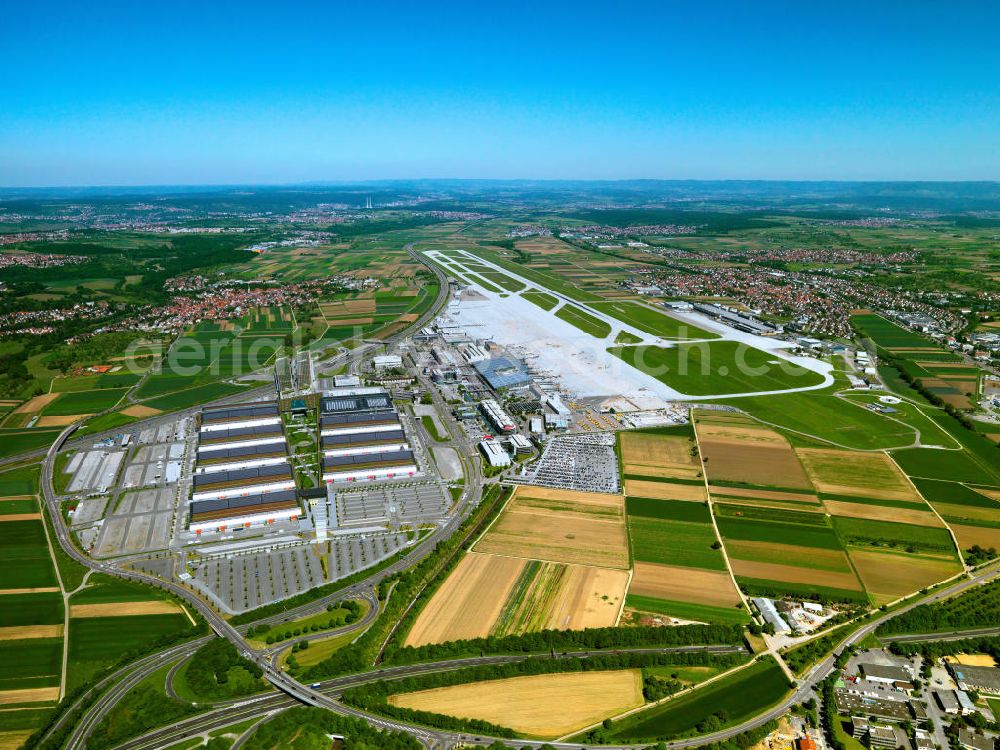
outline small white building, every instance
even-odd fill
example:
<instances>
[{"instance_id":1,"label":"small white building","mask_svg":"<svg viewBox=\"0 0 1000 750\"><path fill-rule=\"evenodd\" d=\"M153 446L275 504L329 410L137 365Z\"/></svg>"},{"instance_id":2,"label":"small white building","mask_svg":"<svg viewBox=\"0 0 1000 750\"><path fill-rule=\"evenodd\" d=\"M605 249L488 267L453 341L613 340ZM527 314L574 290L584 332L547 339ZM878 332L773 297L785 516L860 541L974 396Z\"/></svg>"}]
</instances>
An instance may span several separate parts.
<instances>
[{"instance_id":1,"label":"small white building","mask_svg":"<svg viewBox=\"0 0 1000 750\"><path fill-rule=\"evenodd\" d=\"M511 465L511 460L510 456L502 447L499 442L490 440L482 440L478 445L492 468L499 468L507 467Z\"/></svg>"},{"instance_id":2,"label":"small white building","mask_svg":"<svg viewBox=\"0 0 1000 750\"><path fill-rule=\"evenodd\" d=\"M398 355L390 355L381 355L373 357L373 365L376 370L393 369L402 367L402 357Z\"/></svg>"}]
</instances>

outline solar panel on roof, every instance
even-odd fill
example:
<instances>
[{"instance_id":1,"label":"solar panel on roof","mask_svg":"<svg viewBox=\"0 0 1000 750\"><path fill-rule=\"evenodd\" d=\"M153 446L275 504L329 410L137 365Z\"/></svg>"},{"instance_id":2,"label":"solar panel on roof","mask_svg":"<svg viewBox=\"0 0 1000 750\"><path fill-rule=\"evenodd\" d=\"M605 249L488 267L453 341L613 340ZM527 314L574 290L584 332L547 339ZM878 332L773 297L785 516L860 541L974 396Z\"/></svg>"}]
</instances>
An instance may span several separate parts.
<instances>
[{"instance_id":1,"label":"solar panel on roof","mask_svg":"<svg viewBox=\"0 0 1000 750\"><path fill-rule=\"evenodd\" d=\"M249 479L257 479L290 478L291 474L289 464L278 464L280 465L264 466L231 470L207 474L197 474L193 477L194 487L243 481Z\"/></svg>"},{"instance_id":2,"label":"solar panel on roof","mask_svg":"<svg viewBox=\"0 0 1000 750\"><path fill-rule=\"evenodd\" d=\"M261 445L243 446L231 448L201 449L198 452L198 461L212 460L224 458L236 458L285 452L285 443L269 443Z\"/></svg>"},{"instance_id":3,"label":"solar panel on roof","mask_svg":"<svg viewBox=\"0 0 1000 750\"><path fill-rule=\"evenodd\" d=\"M222 499L191 501L190 510L192 516L228 510L234 510L263 505L272 505L283 503L297 502L297 496L295 490L285 490L277 492Z\"/></svg>"},{"instance_id":4,"label":"solar panel on roof","mask_svg":"<svg viewBox=\"0 0 1000 750\"><path fill-rule=\"evenodd\" d=\"M324 467L347 467L358 465L385 463L408 463L413 461L413 451L393 451L390 452L328 457L324 458Z\"/></svg>"},{"instance_id":5,"label":"solar panel on roof","mask_svg":"<svg viewBox=\"0 0 1000 750\"><path fill-rule=\"evenodd\" d=\"M347 424L358 424L375 423L393 421L398 421L398 417L396 413L391 411L383 411L356 413L339 413L323 415L321 422L323 426L327 426Z\"/></svg>"},{"instance_id":6,"label":"solar panel on roof","mask_svg":"<svg viewBox=\"0 0 1000 750\"><path fill-rule=\"evenodd\" d=\"M336 445L346 447L357 444L362 444L375 441L386 442L400 441L405 439L405 433L401 430L389 430L381 432L374 432L356 433L345 435L340 435L324 436L322 440L324 447Z\"/></svg>"},{"instance_id":7,"label":"solar panel on roof","mask_svg":"<svg viewBox=\"0 0 1000 750\"><path fill-rule=\"evenodd\" d=\"M261 437L281 434L281 429L280 424L269 424L227 429L208 432L202 431L199 436L199 440L203 442L224 442L228 439L242 437Z\"/></svg>"}]
</instances>

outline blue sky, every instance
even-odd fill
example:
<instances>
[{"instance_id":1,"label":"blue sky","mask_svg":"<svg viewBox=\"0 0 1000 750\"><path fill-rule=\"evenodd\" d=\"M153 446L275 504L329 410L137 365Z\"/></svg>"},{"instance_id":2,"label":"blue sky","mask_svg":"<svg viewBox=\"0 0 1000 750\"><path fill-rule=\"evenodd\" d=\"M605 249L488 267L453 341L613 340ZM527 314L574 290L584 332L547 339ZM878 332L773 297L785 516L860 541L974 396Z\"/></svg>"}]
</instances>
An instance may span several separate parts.
<instances>
[{"instance_id":1,"label":"blue sky","mask_svg":"<svg viewBox=\"0 0 1000 750\"><path fill-rule=\"evenodd\" d=\"M5 37L0 49L0 186L286 182L430 177L541 178L1000 179L1000 7L997 3L925 0L861 2L543 2L464 3L226 2L64 2L0 0Z\"/></svg>"}]
</instances>

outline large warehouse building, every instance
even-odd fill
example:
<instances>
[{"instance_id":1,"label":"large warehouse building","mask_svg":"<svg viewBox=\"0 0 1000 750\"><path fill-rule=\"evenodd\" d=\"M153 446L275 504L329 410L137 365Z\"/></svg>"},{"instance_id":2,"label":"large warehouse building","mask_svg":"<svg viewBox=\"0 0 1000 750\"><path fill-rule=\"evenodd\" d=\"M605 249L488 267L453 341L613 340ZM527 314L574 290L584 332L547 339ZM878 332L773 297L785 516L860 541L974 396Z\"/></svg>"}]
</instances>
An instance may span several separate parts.
<instances>
[{"instance_id":1,"label":"large warehouse building","mask_svg":"<svg viewBox=\"0 0 1000 750\"><path fill-rule=\"evenodd\" d=\"M345 389L328 390L322 400L322 414L320 420L321 442L323 454L323 480L328 483L337 482L368 481L414 475L418 469L411 447L390 396L382 389Z\"/></svg>"},{"instance_id":2,"label":"large warehouse building","mask_svg":"<svg viewBox=\"0 0 1000 750\"><path fill-rule=\"evenodd\" d=\"M204 409L199 417L200 431L191 494L189 529L198 534L261 525L297 518L301 513L287 452L287 442L283 432L277 405L273 401Z\"/></svg>"}]
</instances>

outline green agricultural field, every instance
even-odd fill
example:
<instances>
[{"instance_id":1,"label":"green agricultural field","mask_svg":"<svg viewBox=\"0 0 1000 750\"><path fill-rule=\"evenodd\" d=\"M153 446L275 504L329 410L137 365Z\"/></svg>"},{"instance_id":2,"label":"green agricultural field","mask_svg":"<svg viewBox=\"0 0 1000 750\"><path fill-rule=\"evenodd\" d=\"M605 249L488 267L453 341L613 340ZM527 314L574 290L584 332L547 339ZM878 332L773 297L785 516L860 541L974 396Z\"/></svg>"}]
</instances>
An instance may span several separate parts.
<instances>
[{"instance_id":1,"label":"green agricultural field","mask_svg":"<svg viewBox=\"0 0 1000 750\"><path fill-rule=\"evenodd\" d=\"M995 474L991 473L979 462L964 451L942 450L926 448L913 448L893 451L892 456L904 471L911 477L942 480L961 481L975 484L992 485L997 483ZM1000 450L994 449L995 458L1000 459Z\"/></svg>"},{"instance_id":2,"label":"green agricultural field","mask_svg":"<svg viewBox=\"0 0 1000 750\"><path fill-rule=\"evenodd\" d=\"M728 676L710 684L693 690L662 704L634 714L614 724L608 732L608 739L613 742L628 743L667 740L692 734L706 733L737 724L779 701L790 689L787 678L773 659L764 658Z\"/></svg>"},{"instance_id":3,"label":"green agricultural field","mask_svg":"<svg viewBox=\"0 0 1000 750\"><path fill-rule=\"evenodd\" d=\"M542 292L534 291L525 291L521 296L545 310L550 310L556 306L559 302L558 298Z\"/></svg>"},{"instance_id":4,"label":"green agricultural field","mask_svg":"<svg viewBox=\"0 0 1000 750\"><path fill-rule=\"evenodd\" d=\"M67 416L81 414L91 414L103 411L111 408L119 402L128 390L127 388L119 388L63 393L43 410L43 416Z\"/></svg>"},{"instance_id":5,"label":"green agricultural field","mask_svg":"<svg viewBox=\"0 0 1000 750\"><path fill-rule=\"evenodd\" d=\"M651 346L612 347L608 350L633 367L649 374L682 394L694 396L705 396L778 390L816 386L823 382L823 376L765 352L731 340L690 344L683 344L670 348Z\"/></svg>"},{"instance_id":6,"label":"green agricultural field","mask_svg":"<svg viewBox=\"0 0 1000 750\"><path fill-rule=\"evenodd\" d=\"M838 550L842 548L837 536L831 528L752 519L717 515L716 521L721 535L726 539L783 544L793 544L799 546Z\"/></svg>"},{"instance_id":7,"label":"green agricultural field","mask_svg":"<svg viewBox=\"0 0 1000 750\"><path fill-rule=\"evenodd\" d=\"M125 373L109 373L90 375L58 378L52 382L52 392L59 392L64 393L105 389L127 388L136 384L141 376L137 374Z\"/></svg>"},{"instance_id":8,"label":"green agricultural field","mask_svg":"<svg viewBox=\"0 0 1000 750\"><path fill-rule=\"evenodd\" d=\"M927 552L946 555L955 555L955 547L950 534L945 528L918 526L909 524L834 516L832 520L837 532L846 545L866 547L898 547L919 552Z\"/></svg>"},{"instance_id":9,"label":"green agricultural field","mask_svg":"<svg viewBox=\"0 0 1000 750\"><path fill-rule=\"evenodd\" d=\"M637 302L627 301L609 301L590 304L593 309L615 318L643 332L668 339L710 339L719 338L716 334L697 327L685 321L670 316Z\"/></svg>"},{"instance_id":10,"label":"green agricultural field","mask_svg":"<svg viewBox=\"0 0 1000 750\"><path fill-rule=\"evenodd\" d=\"M34 428L25 430L19 429L0 429L0 457L11 456L48 447L60 433L61 429L42 429Z\"/></svg>"},{"instance_id":11,"label":"green agricultural field","mask_svg":"<svg viewBox=\"0 0 1000 750\"><path fill-rule=\"evenodd\" d=\"M0 498L5 497L25 495L33 495L38 493L38 484L40 469L38 464L14 469L0 473Z\"/></svg>"},{"instance_id":12,"label":"green agricultural field","mask_svg":"<svg viewBox=\"0 0 1000 750\"><path fill-rule=\"evenodd\" d=\"M18 498L14 499L0 498L0 516L26 514L37 513L39 509L35 499L31 498Z\"/></svg>"},{"instance_id":13,"label":"green agricultural field","mask_svg":"<svg viewBox=\"0 0 1000 750\"><path fill-rule=\"evenodd\" d=\"M580 330L597 338L603 338L610 334L611 326L606 322L587 313L578 306L567 303L555 313L556 317L569 323Z\"/></svg>"},{"instance_id":14,"label":"green agricultural field","mask_svg":"<svg viewBox=\"0 0 1000 750\"><path fill-rule=\"evenodd\" d=\"M711 524L711 514L707 504L695 502L634 497L626 497L626 513L630 516L641 516L666 520Z\"/></svg>"},{"instance_id":15,"label":"green agricultural field","mask_svg":"<svg viewBox=\"0 0 1000 750\"><path fill-rule=\"evenodd\" d=\"M664 520L641 516L629 516L628 523L634 558L640 561L714 570L725 570L725 562L720 551L712 548L717 541L711 524Z\"/></svg>"},{"instance_id":16,"label":"green agricultural field","mask_svg":"<svg viewBox=\"0 0 1000 750\"><path fill-rule=\"evenodd\" d=\"M749 622L750 618L745 608L726 608L687 602L682 602L629 594L626 598L626 606L633 609L643 612L666 615L672 617L699 622L731 624L745 624Z\"/></svg>"},{"instance_id":17,"label":"green agricultural field","mask_svg":"<svg viewBox=\"0 0 1000 750\"><path fill-rule=\"evenodd\" d=\"M888 348L925 348L932 349L937 348L937 344L931 339L903 328L879 315L869 314L851 316L851 323L865 336L872 339L879 347Z\"/></svg>"},{"instance_id":18,"label":"green agricultural field","mask_svg":"<svg viewBox=\"0 0 1000 750\"><path fill-rule=\"evenodd\" d=\"M47 587L57 586L57 582L48 549L41 520L20 520L0 522L0 547L4 555L4 565L0 567L0 589Z\"/></svg>"},{"instance_id":19,"label":"green agricultural field","mask_svg":"<svg viewBox=\"0 0 1000 750\"><path fill-rule=\"evenodd\" d=\"M920 493L929 501L996 509L1000 512L1000 503L968 486L952 481L947 481L916 478L912 481Z\"/></svg>"},{"instance_id":20,"label":"green agricultural field","mask_svg":"<svg viewBox=\"0 0 1000 750\"><path fill-rule=\"evenodd\" d=\"M68 689L71 690L87 681L92 675L108 665L118 662L124 654L134 649L146 647L165 635L190 628L190 623L183 614L171 614L76 618L70 619Z\"/></svg>"},{"instance_id":21,"label":"green agricultural field","mask_svg":"<svg viewBox=\"0 0 1000 750\"><path fill-rule=\"evenodd\" d=\"M145 601L162 601L166 598L157 596L155 590L150 587L125 581L104 574L96 573L91 575L86 588L73 595L72 600L73 605L134 602Z\"/></svg>"},{"instance_id":22,"label":"green agricultural field","mask_svg":"<svg viewBox=\"0 0 1000 750\"><path fill-rule=\"evenodd\" d=\"M218 382L198 386L142 402L142 405L164 411L174 411L240 393L246 390L244 386L239 386Z\"/></svg>"},{"instance_id":23,"label":"green agricultural field","mask_svg":"<svg viewBox=\"0 0 1000 750\"><path fill-rule=\"evenodd\" d=\"M0 600L0 627L7 627L52 624L63 624L63 607L61 594L56 592L45 592L41 593L5 594Z\"/></svg>"},{"instance_id":24,"label":"green agricultural field","mask_svg":"<svg viewBox=\"0 0 1000 750\"><path fill-rule=\"evenodd\" d=\"M0 661L4 666L0 673L0 691L58 686L60 682L62 654L62 640L58 638L39 638L37 639L0 641Z\"/></svg>"}]
</instances>

